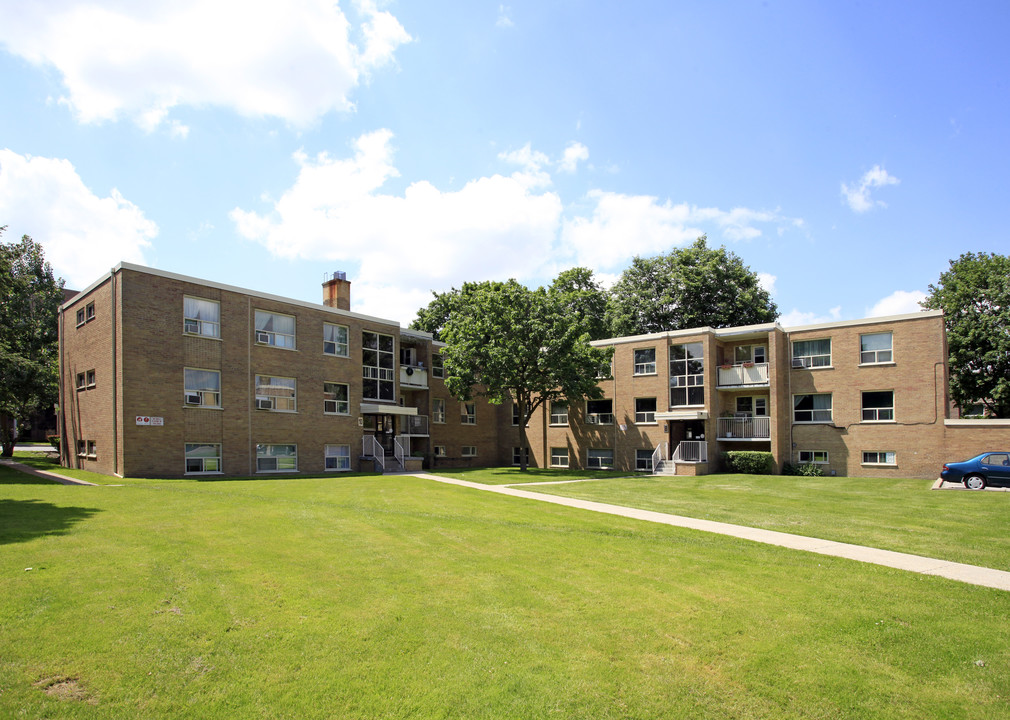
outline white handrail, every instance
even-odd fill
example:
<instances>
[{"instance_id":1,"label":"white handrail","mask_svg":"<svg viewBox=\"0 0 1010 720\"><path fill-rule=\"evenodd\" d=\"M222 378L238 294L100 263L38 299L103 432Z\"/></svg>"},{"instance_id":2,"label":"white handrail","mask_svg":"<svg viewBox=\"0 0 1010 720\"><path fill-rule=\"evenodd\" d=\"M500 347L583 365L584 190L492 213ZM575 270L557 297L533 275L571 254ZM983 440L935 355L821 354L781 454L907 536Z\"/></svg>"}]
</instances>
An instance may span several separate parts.
<instances>
[{"instance_id":1,"label":"white handrail","mask_svg":"<svg viewBox=\"0 0 1010 720\"><path fill-rule=\"evenodd\" d=\"M674 462L707 462L707 443L703 441L681 441L676 447L673 458Z\"/></svg>"},{"instance_id":2,"label":"white handrail","mask_svg":"<svg viewBox=\"0 0 1010 720\"><path fill-rule=\"evenodd\" d=\"M394 457L399 462L401 469L405 469L405 450L398 437L393 437L394 445Z\"/></svg>"},{"instance_id":3,"label":"white handrail","mask_svg":"<svg viewBox=\"0 0 1010 720\"><path fill-rule=\"evenodd\" d=\"M381 445L373 435L364 435L362 438L362 455L365 457L372 457L379 465L383 472L385 471L384 460L384 450Z\"/></svg>"}]
</instances>

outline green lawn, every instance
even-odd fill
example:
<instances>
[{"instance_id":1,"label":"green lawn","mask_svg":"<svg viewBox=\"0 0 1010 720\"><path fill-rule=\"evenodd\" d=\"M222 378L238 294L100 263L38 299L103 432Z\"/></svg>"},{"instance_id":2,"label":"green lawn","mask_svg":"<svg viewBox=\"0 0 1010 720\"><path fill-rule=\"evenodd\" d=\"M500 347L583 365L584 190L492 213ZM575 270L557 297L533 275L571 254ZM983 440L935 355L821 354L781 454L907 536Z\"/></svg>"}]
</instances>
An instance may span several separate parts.
<instances>
[{"instance_id":1,"label":"green lawn","mask_svg":"<svg viewBox=\"0 0 1010 720\"><path fill-rule=\"evenodd\" d=\"M0 717L93 718L947 718L1002 718L1010 715L1010 593L707 534L554 506L408 477L335 477L214 482L140 480L91 488L14 482L9 469L0 469L0 548Z\"/></svg>"},{"instance_id":2,"label":"green lawn","mask_svg":"<svg viewBox=\"0 0 1010 720\"><path fill-rule=\"evenodd\" d=\"M932 481L900 479L734 475L710 475L697 477L664 477L650 476L538 487L538 492L610 503L703 519L719 521L945 559L1010 571L1010 538L1007 521L1010 516L1010 492L931 491Z\"/></svg>"},{"instance_id":3,"label":"green lawn","mask_svg":"<svg viewBox=\"0 0 1010 720\"><path fill-rule=\"evenodd\" d=\"M516 467L494 467L490 468L438 469L432 470L431 474L485 484L499 485L565 481L590 478L598 479L629 476L629 472L619 471L595 471L560 469L547 469L531 468L523 473Z\"/></svg>"}]
</instances>

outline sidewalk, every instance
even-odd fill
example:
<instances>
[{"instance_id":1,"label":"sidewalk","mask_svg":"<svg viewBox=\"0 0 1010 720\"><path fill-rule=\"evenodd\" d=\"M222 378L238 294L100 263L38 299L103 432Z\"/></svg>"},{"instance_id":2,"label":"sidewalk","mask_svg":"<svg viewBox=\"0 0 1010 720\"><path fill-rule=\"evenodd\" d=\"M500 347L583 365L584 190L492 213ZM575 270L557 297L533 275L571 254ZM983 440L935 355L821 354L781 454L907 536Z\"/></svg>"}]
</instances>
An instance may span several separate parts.
<instances>
[{"instance_id":1,"label":"sidewalk","mask_svg":"<svg viewBox=\"0 0 1010 720\"><path fill-rule=\"evenodd\" d=\"M480 490L586 510L729 536L782 547L849 559L928 575L932 575L980 586L1010 591L1010 572L868 547L719 522L698 519L584 500L556 496L505 486L487 485L426 474L414 474L419 478Z\"/></svg>"},{"instance_id":2,"label":"sidewalk","mask_svg":"<svg viewBox=\"0 0 1010 720\"><path fill-rule=\"evenodd\" d=\"M68 477L49 471L39 470L13 460L5 459L0 459L0 466L9 467L29 475L46 479L65 485L95 486L97 484Z\"/></svg>"}]
</instances>

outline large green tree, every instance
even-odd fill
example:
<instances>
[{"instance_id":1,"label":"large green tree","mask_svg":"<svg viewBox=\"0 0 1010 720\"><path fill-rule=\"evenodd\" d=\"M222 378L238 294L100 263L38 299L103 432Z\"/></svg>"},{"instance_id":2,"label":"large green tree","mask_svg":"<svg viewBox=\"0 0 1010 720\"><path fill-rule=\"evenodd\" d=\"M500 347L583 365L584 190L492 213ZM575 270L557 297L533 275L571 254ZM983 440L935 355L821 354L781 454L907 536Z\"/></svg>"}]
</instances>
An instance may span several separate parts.
<instances>
[{"instance_id":1,"label":"large green tree","mask_svg":"<svg viewBox=\"0 0 1010 720\"><path fill-rule=\"evenodd\" d=\"M453 287L450 291L442 293L432 291L433 299L426 307L420 308L414 321L410 324L410 328L431 333L436 340L442 340L441 333L460 295L460 291Z\"/></svg>"},{"instance_id":2,"label":"large green tree","mask_svg":"<svg viewBox=\"0 0 1010 720\"><path fill-rule=\"evenodd\" d=\"M775 321L779 310L767 291L760 285L758 275L743 263L740 257L722 247L715 249L707 247L707 237L703 236L690 246L650 258L635 257L611 291L611 301L606 314L611 334L615 336L633 335L705 326L726 327Z\"/></svg>"},{"instance_id":3,"label":"large green tree","mask_svg":"<svg viewBox=\"0 0 1010 720\"><path fill-rule=\"evenodd\" d=\"M948 344L950 372L950 388L952 399L962 408L980 402L994 417L1010 418L1010 256L969 252L950 262L950 268L941 274L937 285L928 285L929 295L921 304L924 308L943 310Z\"/></svg>"},{"instance_id":4,"label":"large green tree","mask_svg":"<svg viewBox=\"0 0 1010 720\"><path fill-rule=\"evenodd\" d=\"M542 288L531 290L514 280L502 282L465 283L457 293L452 310L440 332L447 345L443 352L446 385L455 396L465 400L477 394L495 405L510 400L518 404L520 420L521 471L527 470L528 441L525 427L535 409L556 400L574 401L602 396L596 379L612 351L592 347L581 323L568 321L559 295Z\"/></svg>"},{"instance_id":5,"label":"large green tree","mask_svg":"<svg viewBox=\"0 0 1010 720\"><path fill-rule=\"evenodd\" d=\"M555 279L547 291L555 298L568 321L580 324L584 332L588 334L591 340L599 340L607 337L609 333L606 321L606 313L608 301L608 294L594 277L593 270L583 267L575 267L562 271Z\"/></svg>"},{"instance_id":6,"label":"large green tree","mask_svg":"<svg viewBox=\"0 0 1010 720\"><path fill-rule=\"evenodd\" d=\"M58 395L58 310L62 300L63 281L54 278L51 266L45 260L42 246L25 234L19 243L0 243L0 442L3 456L12 456L15 439L15 421L24 425L33 413L56 402Z\"/></svg>"}]
</instances>

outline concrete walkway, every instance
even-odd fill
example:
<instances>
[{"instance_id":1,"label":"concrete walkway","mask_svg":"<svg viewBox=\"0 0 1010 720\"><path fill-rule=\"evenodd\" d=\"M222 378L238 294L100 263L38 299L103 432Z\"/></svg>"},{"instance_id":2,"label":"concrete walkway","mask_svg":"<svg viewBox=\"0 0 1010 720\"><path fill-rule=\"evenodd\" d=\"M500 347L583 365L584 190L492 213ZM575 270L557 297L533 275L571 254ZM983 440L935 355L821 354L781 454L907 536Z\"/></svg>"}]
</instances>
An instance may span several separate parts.
<instances>
[{"instance_id":1,"label":"concrete walkway","mask_svg":"<svg viewBox=\"0 0 1010 720\"><path fill-rule=\"evenodd\" d=\"M416 477L453 485L575 508L719 534L782 547L849 559L929 575L938 576L975 585L1010 591L1010 572L868 547L719 522L704 520L597 502L556 496L505 486L488 485L427 474L413 474Z\"/></svg>"},{"instance_id":2,"label":"concrete walkway","mask_svg":"<svg viewBox=\"0 0 1010 720\"><path fill-rule=\"evenodd\" d=\"M65 485L76 485L95 486L97 484L61 475L54 472L36 469L13 460L5 459L0 459L0 466L9 467L29 475L50 480Z\"/></svg>"}]
</instances>

